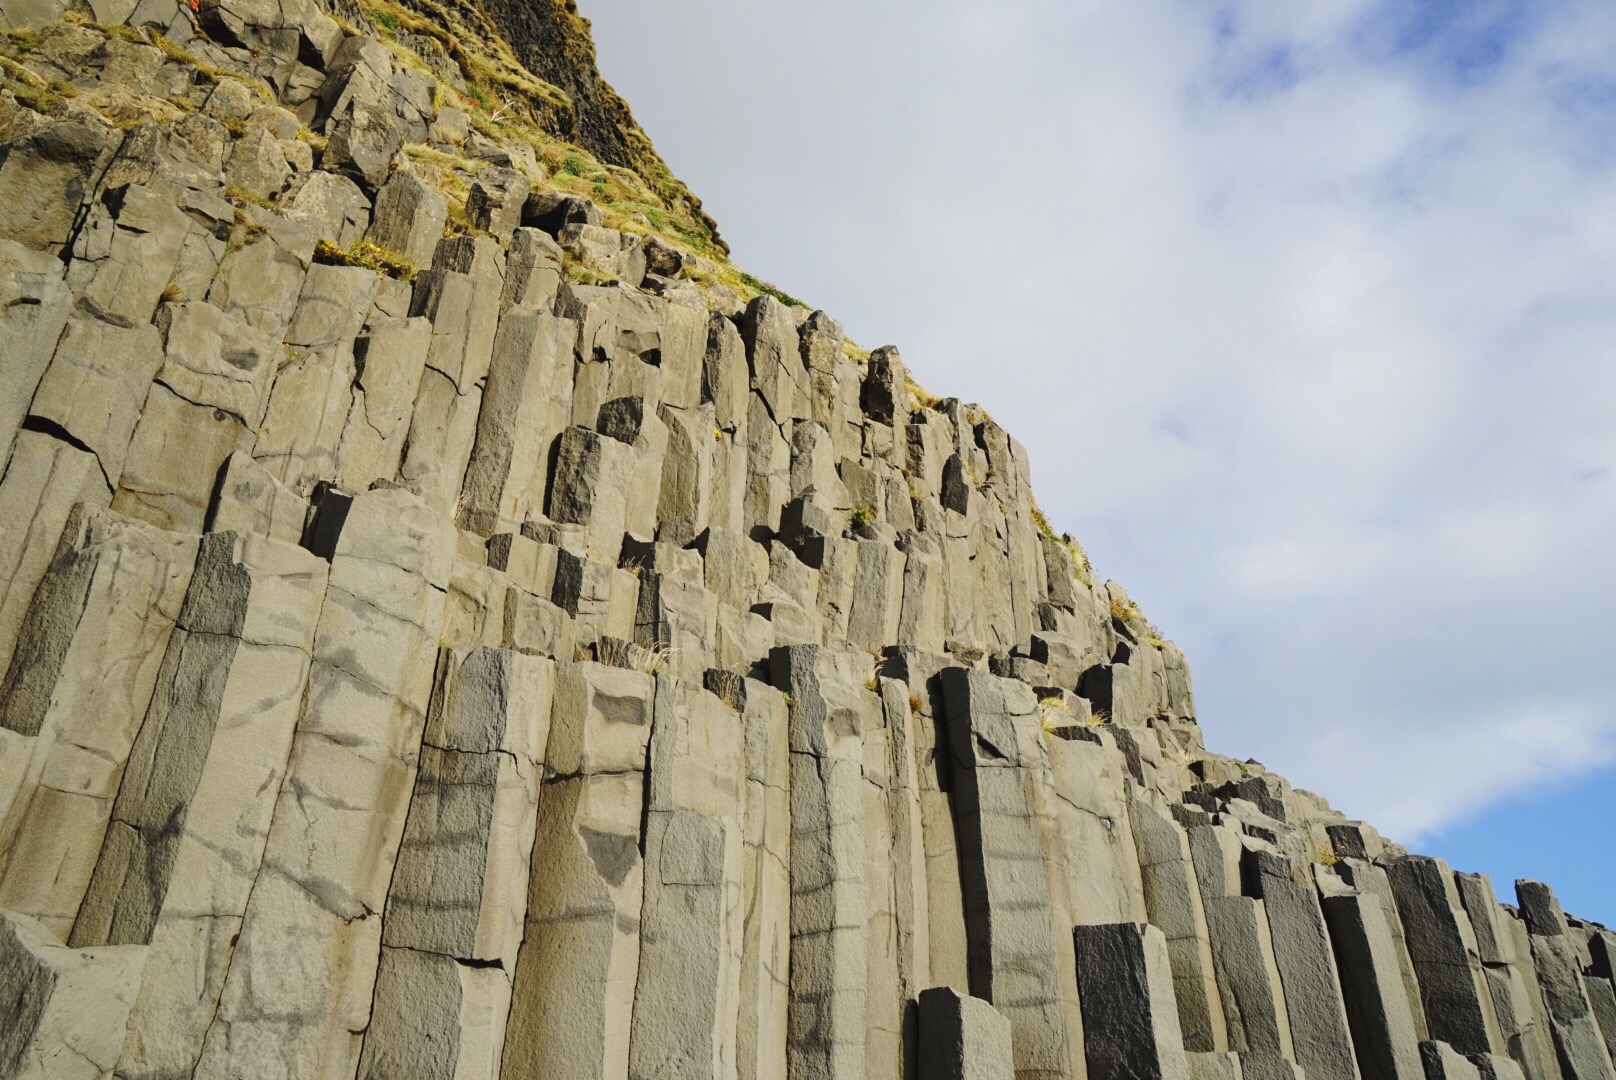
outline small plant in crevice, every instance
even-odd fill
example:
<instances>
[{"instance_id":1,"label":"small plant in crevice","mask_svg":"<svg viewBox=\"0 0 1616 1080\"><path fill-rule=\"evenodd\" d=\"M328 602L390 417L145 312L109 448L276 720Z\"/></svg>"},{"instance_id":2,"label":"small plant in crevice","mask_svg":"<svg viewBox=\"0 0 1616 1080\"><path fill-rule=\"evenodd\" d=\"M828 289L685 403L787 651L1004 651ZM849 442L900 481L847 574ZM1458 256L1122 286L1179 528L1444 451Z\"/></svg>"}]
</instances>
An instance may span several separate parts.
<instances>
[{"instance_id":1,"label":"small plant in crevice","mask_svg":"<svg viewBox=\"0 0 1616 1080\"><path fill-rule=\"evenodd\" d=\"M317 243L314 253L314 262L330 265L362 267L395 279L409 281L416 277L418 270L411 260L400 254L388 251L368 241L361 241L346 249L327 239L322 239Z\"/></svg>"},{"instance_id":2,"label":"small plant in crevice","mask_svg":"<svg viewBox=\"0 0 1616 1080\"><path fill-rule=\"evenodd\" d=\"M1038 710L1041 729L1046 736L1055 736L1060 729L1070 727L1074 718L1061 696L1049 696L1038 699Z\"/></svg>"},{"instance_id":3,"label":"small plant in crevice","mask_svg":"<svg viewBox=\"0 0 1616 1080\"><path fill-rule=\"evenodd\" d=\"M639 661L637 665L638 669L644 673L653 675L666 671L676 650L665 643L657 642L648 647L640 647Z\"/></svg>"},{"instance_id":4,"label":"small plant in crevice","mask_svg":"<svg viewBox=\"0 0 1616 1080\"><path fill-rule=\"evenodd\" d=\"M1125 601L1114 596L1110 601L1109 612L1112 618L1124 624L1143 619L1143 615L1136 603L1130 599Z\"/></svg>"}]
</instances>

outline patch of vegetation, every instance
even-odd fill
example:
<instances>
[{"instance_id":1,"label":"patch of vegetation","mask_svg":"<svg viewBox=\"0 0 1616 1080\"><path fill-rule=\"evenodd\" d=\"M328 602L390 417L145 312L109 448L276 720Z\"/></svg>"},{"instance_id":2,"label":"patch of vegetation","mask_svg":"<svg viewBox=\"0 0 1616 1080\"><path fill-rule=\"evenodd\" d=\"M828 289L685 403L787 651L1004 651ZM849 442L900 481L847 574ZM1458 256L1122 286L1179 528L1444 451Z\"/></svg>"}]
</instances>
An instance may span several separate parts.
<instances>
[{"instance_id":1,"label":"patch of vegetation","mask_svg":"<svg viewBox=\"0 0 1616 1080\"><path fill-rule=\"evenodd\" d=\"M1038 702L1038 708L1041 728L1046 736L1054 736L1060 729L1072 726L1073 717L1061 695L1041 697Z\"/></svg>"},{"instance_id":2,"label":"patch of vegetation","mask_svg":"<svg viewBox=\"0 0 1616 1080\"><path fill-rule=\"evenodd\" d=\"M1130 599L1126 601L1113 597L1110 602L1110 614L1112 618L1125 624L1138 620L1143 621L1142 613L1135 602Z\"/></svg>"},{"instance_id":3,"label":"patch of vegetation","mask_svg":"<svg viewBox=\"0 0 1616 1080\"><path fill-rule=\"evenodd\" d=\"M227 185L222 192L225 198L237 206L251 205L266 209L276 209L276 203L271 199L256 194L237 185Z\"/></svg>"},{"instance_id":4,"label":"patch of vegetation","mask_svg":"<svg viewBox=\"0 0 1616 1080\"><path fill-rule=\"evenodd\" d=\"M384 249L367 241L361 241L346 249L327 239L322 239L317 243L314 253L314 260L322 264L360 267L400 280L412 281L418 272L413 262L405 256Z\"/></svg>"},{"instance_id":5,"label":"patch of vegetation","mask_svg":"<svg viewBox=\"0 0 1616 1080\"><path fill-rule=\"evenodd\" d=\"M741 270L738 274L741 283L756 294L768 295L791 307L805 308L809 305L787 293L770 283L759 279Z\"/></svg>"},{"instance_id":6,"label":"patch of vegetation","mask_svg":"<svg viewBox=\"0 0 1616 1080\"><path fill-rule=\"evenodd\" d=\"M865 525L871 523L875 518L874 511L868 507L861 506L855 508L852 512L851 517L852 523L856 525Z\"/></svg>"},{"instance_id":7,"label":"patch of vegetation","mask_svg":"<svg viewBox=\"0 0 1616 1080\"><path fill-rule=\"evenodd\" d=\"M907 391L913 400L915 407L919 409L934 409L939 405L942 399L938 396L925 390L910 377L906 375L905 379Z\"/></svg>"}]
</instances>

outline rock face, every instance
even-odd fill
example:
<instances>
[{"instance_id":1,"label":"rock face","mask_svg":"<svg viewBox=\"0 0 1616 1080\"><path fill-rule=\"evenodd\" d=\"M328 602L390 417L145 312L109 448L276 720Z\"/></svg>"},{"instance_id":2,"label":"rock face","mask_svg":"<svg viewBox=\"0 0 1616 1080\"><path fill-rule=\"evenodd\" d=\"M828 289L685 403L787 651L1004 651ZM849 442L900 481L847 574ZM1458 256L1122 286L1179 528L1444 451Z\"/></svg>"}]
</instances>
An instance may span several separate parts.
<instances>
[{"instance_id":1,"label":"rock face","mask_svg":"<svg viewBox=\"0 0 1616 1080\"><path fill-rule=\"evenodd\" d=\"M1487 880L1408 853L1273 774L1204 749L1184 657L1035 513L1024 449L979 408L918 391L893 347L864 356L829 315L724 286L725 267L566 186L485 109L472 124L443 28L403 7L323 9L309 0L97 3L93 24L49 0L0 0L10 34L0 112L0 646L0 1077L513 1080L1616 1080L1616 934L1566 915L1545 885L1518 882L1518 908L1500 904ZM576 143L640 169L655 157L594 68L584 23L564 4L441 10L453 33L483 32L508 86L562 83Z\"/></svg>"}]
</instances>

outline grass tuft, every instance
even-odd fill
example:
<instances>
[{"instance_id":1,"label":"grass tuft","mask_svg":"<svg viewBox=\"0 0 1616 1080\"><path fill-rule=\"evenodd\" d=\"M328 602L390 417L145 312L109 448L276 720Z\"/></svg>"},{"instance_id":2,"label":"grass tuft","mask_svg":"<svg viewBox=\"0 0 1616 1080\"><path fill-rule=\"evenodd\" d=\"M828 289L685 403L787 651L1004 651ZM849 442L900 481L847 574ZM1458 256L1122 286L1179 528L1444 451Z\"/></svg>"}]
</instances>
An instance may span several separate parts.
<instances>
[{"instance_id":1,"label":"grass tuft","mask_svg":"<svg viewBox=\"0 0 1616 1080\"><path fill-rule=\"evenodd\" d=\"M321 239L315 247L314 261L328 265L355 266L370 270L395 279L409 281L414 279L419 270L409 258L395 252L388 251L368 241L361 241L346 249L327 239Z\"/></svg>"}]
</instances>

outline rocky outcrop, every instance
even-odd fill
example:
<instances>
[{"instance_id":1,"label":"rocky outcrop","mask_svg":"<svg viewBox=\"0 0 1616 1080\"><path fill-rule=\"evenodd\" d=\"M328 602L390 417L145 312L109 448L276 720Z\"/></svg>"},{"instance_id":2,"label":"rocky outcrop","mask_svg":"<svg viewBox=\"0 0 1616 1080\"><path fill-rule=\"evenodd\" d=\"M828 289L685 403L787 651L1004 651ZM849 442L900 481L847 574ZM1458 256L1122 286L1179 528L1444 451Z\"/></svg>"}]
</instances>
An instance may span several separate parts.
<instances>
[{"instance_id":1,"label":"rocky outcrop","mask_svg":"<svg viewBox=\"0 0 1616 1080\"><path fill-rule=\"evenodd\" d=\"M1544 885L1517 883L1518 908L1500 904L1487 880L1408 853L1262 768L1205 750L1184 657L1035 510L1025 450L978 407L920 392L895 348L863 354L830 315L724 285L716 262L644 223L612 219L496 126L455 106L461 60L394 7L385 45L350 12L296 1L91 5L101 25L43 0L0 0L8 23L0 178L0 876L0 1077L428 1078L1118 1080L1613 1080L1616 935L1566 915ZM635 129L582 56L584 23L548 1L525 13L444 9L444 26L506 28L540 76L566 84L584 145L635 162Z\"/></svg>"}]
</instances>

